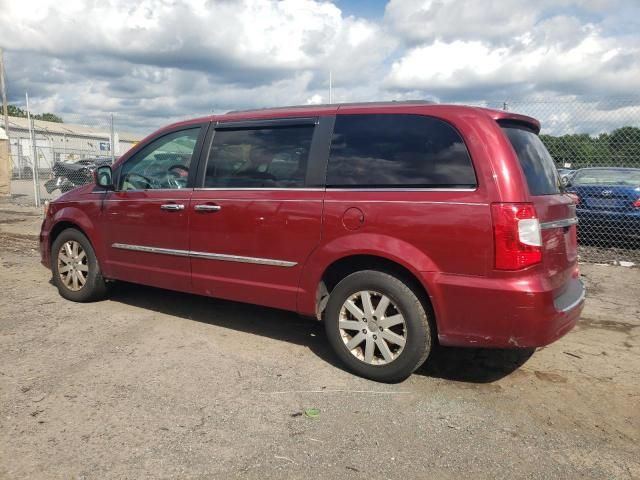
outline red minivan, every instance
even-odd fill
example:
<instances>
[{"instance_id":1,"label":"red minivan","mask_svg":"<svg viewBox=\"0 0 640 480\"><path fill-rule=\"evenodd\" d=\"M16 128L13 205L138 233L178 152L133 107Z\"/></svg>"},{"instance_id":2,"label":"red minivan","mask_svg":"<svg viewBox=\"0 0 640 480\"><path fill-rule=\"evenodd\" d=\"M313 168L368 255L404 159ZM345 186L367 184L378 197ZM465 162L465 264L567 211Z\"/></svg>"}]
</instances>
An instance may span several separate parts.
<instances>
[{"instance_id":1,"label":"red minivan","mask_svg":"<svg viewBox=\"0 0 640 480\"><path fill-rule=\"evenodd\" d=\"M543 346L561 337L574 326L584 305L585 290L578 276L575 209L571 198L562 193L554 163L538 136L540 125L534 118L485 108L408 102L291 107L230 113L173 124L147 137L114 164L97 169L95 183L70 191L48 205L40 236L42 263L51 269L61 296L80 303L105 297L108 281L120 280L277 308L324 320L328 340L343 363L354 373L380 381L397 381L407 377L426 360L434 345L514 348Z\"/></svg>"}]
</instances>

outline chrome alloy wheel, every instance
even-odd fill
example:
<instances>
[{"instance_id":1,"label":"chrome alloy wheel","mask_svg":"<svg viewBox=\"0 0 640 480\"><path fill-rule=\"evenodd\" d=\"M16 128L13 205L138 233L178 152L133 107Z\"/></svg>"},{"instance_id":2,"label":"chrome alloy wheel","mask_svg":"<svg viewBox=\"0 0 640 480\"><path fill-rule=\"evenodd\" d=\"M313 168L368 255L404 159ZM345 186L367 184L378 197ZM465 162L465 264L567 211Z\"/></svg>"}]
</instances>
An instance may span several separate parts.
<instances>
[{"instance_id":1,"label":"chrome alloy wheel","mask_svg":"<svg viewBox=\"0 0 640 480\"><path fill-rule=\"evenodd\" d=\"M77 291L83 288L86 283L89 270L88 259L86 253L78 241L71 240L64 243L59 250L57 260L57 265L58 273L65 287L72 291Z\"/></svg>"},{"instance_id":2,"label":"chrome alloy wheel","mask_svg":"<svg viewBox=\"0 0 640 480\"><path fill-rule=\"evenodd\" d=\"M407 327L403 315L395 304L385 295L372 291L360 291L350 296L344 303L340 311L338 325L343 342L352 355L367 364L374 365L385 365L396 359L403 351L407 338Z\"/></svg>"}]
</instances>

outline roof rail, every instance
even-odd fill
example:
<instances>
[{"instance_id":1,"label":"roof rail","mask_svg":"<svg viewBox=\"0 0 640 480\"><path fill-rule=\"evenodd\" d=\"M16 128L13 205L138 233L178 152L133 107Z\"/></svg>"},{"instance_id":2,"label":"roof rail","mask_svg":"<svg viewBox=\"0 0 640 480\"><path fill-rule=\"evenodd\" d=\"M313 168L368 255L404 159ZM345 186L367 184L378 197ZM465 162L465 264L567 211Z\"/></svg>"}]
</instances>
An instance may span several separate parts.
<instances>
[{"instance_id":1,"label":"roof rail","mask_svg":"<svg viewBox=\"0 0 640 480\"><path fill-rule=\"evenodd\" d=\"M253 112L271 110L278 110L300 108L300 109L307 108L335 107L338 106L356 106L379 105L400 105L405 104L426 105L435 104L436 102L425 100L401 100L399 101L393 100L391 101L381 101L359 102L336 103L326 104L315 104L295 105L275 107L269 107L240 110L234 110L226 112L227 114Z\"/></svg>"}]
</instances>

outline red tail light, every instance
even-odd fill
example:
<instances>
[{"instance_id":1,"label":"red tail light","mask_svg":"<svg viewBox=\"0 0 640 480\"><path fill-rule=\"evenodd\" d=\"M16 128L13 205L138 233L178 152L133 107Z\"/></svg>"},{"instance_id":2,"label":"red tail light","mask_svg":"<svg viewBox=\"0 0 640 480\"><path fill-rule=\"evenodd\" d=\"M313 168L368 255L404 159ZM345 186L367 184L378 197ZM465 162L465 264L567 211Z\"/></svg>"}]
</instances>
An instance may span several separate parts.
<instances>
[{"instance_id":1,"label":"red tail light","mask_svg":"<svg viewBox=\"0 0 640 480\"><path fill-rule=\"evenodd\" d=\"M542 262L542 246L540 225L533 205L521 203L494 203L492 207L492 214L494 231L495 251L495 268L501 270L518 270Z\"/></svg>"},{"instance_id":2,"label":"red tail light","mask_svg":"<svg viewBox=\"0 0 640 480\"><path fill-rule=\"evenodd\" d=\"M633 204L634 207L636 208L640 208L640 198L638 198Z\"/></svg>"}]
</instances>

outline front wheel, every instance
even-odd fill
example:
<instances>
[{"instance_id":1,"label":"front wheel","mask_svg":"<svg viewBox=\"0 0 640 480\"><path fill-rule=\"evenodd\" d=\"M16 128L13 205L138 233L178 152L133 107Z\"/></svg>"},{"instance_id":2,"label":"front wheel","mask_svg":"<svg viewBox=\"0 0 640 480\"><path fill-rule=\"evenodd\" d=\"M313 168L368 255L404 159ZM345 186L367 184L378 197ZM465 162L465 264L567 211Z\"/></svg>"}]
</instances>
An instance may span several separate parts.
<instances>
[{"instance_id":1,"label":"front wheel","mask_svg":"<svg viewBox=\"0 0 640 480\"><path fill-rule=\"evenodd\" d=\"M414 291L397 277L378 271L368 270L354 273L341 280L332 291L325 312L325 325L327 336L336 354L352 372L373 380L385 382L398 382L410 376L427 358L431 350L433 340L430 320L427 310Z\"/></svg>"},{"instance_id":2,"label":"front wheel","mask_svg":"<svg viewBox=\"0 0 640 480\"><path fill-rule=\"evenodd\" d=\"M94 251L91 244L86 236L76 229L70 228L60 233L52 244L51 255L53 281L62 297L77 302L88 302L98 300L104 297L107 292L107 286L102 274Z\"/></svg>"}]
</instances>

